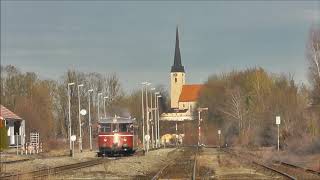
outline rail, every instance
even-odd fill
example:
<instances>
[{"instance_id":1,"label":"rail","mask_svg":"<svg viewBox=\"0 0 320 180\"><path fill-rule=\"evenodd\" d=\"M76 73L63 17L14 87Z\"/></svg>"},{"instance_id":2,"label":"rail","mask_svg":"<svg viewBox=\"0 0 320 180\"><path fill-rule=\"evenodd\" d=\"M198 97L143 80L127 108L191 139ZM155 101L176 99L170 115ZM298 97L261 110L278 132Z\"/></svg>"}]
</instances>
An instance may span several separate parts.
<instances>
[{"instance_id":1,"label":"rail","mask_svg":"<svg viewBox=\"0 0 320 180\"><path fill-rule=\"evenodd\" d=\"M99 159L95 159L93 160L76 163L65 165L55 167L51 168L45 168L28 172L20 173L16 174L12 174L1 176L0 177L2 179L17 179L34 178L38 178L45 177L51 175L60 173L64 171L71 170L79 169L83 168L100 164L104 162L108 161L108 159L100 158Z\"/></svg>"},{"instance_id":2,"label":"rail","mask_svg":"<svg viewBox=\"0 0 320 180\"><path fill-rule=\"evenodd\" d=\"M197 162L197 154L195 154L193 167L192 180L196 180L196 176Z\"/></svg>"},{"instance_id":3,"label":"rail","mask_svg":"<svg viewBox=\"0 0 320 180\"><path fill-rule=\"evenodd\" d=\"M178 167L180 166L176 164L182 163L181 162L181 161L172 160L169 162L160 169L152 178L152 180L156 180L160 179L163 175L169 175L164 173L164 172L171 167ZM188 175L188 177L187 179L191 178L191 179L195 180L196 178L197 161L197 157L198 149L194 155L193 163L192 165L192 169L189 169L190 174L183 174L185 175L183 176ZM184 179L187 177L182 178ZM193 148L195 147L190 147ZM190 148L189 146L188 148ZM176 148L175 150L177 150Z\"/></svg>"},{"instance_id":4,"label":"rail","mask_svg":"<svg viewBox=\"0 0 320 180\"><path fill-rule=\"evenodd\" d=\"M246 158L242 157L237 154L233 152L230 152L230 150L226 150L225 148L221 148L221 150L225 152L233 155L239 158L243 159L252 163L253 164L263 168L280 175L292 180L296 180L297 178L290 175L284 172L278 170L266 165L253 160L250 160Z\"/></svg>"},{"instance_id":5,"label":"rail","mask_svg":"<svg viewBox=\"0 0 320 180\"><path fill-rule=\"evenodd\" d=\"M286 162L280 161L276 161L276 163L278 163L284 166L290 167L293 168L302 170L306 172L314 174L320 176L320 171L316 171L308 168L306 168L292 164Z\"/></svg>"}]
</instances>

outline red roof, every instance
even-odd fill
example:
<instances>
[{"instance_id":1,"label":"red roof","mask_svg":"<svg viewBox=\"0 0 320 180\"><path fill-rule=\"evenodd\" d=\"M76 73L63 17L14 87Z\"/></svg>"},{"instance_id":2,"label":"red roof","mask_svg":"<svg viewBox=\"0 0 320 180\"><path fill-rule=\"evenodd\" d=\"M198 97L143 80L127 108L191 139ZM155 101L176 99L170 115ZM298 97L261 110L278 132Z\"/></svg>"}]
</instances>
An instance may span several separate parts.
<instances>
[{"instance_id":1,"label":"red roof","mask_svg":"<svg viewBox=\"0 0 320 180\"><path fill-rule=\"evenodd\" d=\"M198 98L200 94L200 92L203 87L203 85L199 84L193 84L191 85L183 85L181 93L179 98L179 102L192 102L197 101Z\"/></svg>"},{"instance_id":2,"label":"red roof","mask_svg":"<svg viewBox=\"0 0 320 180\"><path fill-rule=\"evenodd\" d=\"M0 105L1 106L0 108L1 108L0 112L0 116L4 118L5 119L22 119L22 118L15 114L11 111L2 105Z\"/></svg>"}]
</instances>

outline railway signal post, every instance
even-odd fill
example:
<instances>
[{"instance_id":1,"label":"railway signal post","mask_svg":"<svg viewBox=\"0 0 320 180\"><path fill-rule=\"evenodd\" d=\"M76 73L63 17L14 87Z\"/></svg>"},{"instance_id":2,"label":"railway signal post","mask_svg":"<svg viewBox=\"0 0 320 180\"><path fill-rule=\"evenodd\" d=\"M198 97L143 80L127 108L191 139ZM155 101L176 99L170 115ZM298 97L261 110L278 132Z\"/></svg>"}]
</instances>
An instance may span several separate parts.
<instances>
[{"instance_id":1,"label":"railway signal post","mask_svg":"<svg viewBox=\"0 0 320 180\"><path fill-rule=\"evenodd\" d=\"M68 115L69 123L68 127L69 133L69 142L70 156L72 156L72 148L71 133L71 110L70 112L71 107L71 103L70 90L70 86L75 84L73 81L72 83L68 83L68 108L69 106L68 110L69 108L68 112L69 110Z\"/></svg>"},{"instance_id":2,"label":"railway signal post","mask_svg":"<svg viewBox=\"0 0 320 180\"><path fill-rule=\"evenodd\" d=\"M85 85L81 84L79 85L78 86L78 100L79 114L78 113L79 121L79 149L81 153L82 151L82 136L81 121L81 115L80 110L81 112L80 108L81 110L80 97L80 87L82 87Z\"/></svg>"},{"instance_id":3,"label":"railway signal post","mask_svg":"<svg viewBox=\"0 0 320 180\"><path fill-rule=\"evenodd\" d=\"M201 142L201 120L202 122L201 116L201 112L204 111L208 111L208 108L198 108L198 146L202 145L200 144Z\"/></svg>"}]
</instances>

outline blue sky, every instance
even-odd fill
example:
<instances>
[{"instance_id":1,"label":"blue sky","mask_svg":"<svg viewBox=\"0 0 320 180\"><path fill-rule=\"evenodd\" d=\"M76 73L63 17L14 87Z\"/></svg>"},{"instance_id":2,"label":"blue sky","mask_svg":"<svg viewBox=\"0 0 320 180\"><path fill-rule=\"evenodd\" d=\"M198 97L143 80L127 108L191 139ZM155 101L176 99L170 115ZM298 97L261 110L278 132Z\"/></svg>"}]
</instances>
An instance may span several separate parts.
<instances>
[{"instance_id":1,"label":"blue sky","mask_svg":"<svg viewBox=\"0 0 320 180\"><path fill-rule=\"evenodd\" d=\"M168 86L170 68L173 62L175 39L175 27L179 25L182 62L186 69L187 83L202 83L211 74L260 66L273 73L291 73L299 83L307 83L307 63L305 57L305 48L309 30L312 24L318 24L320 20L319 1L291 1L274 2L232 1L228 2L216 1L205 1L201 2L189 1L170 2L166 1L152 2L139 1L135 2L129 1L114 2L110 1L53 1L49 2L29 1L1 1L1 65L13 64L23 71L34 71L42 78L58 79L68 68L86 72L112 73L117 72L126 91L140 87L140 82L147 80L156 84L161 84Z\"/></svg>"}]
</instances>

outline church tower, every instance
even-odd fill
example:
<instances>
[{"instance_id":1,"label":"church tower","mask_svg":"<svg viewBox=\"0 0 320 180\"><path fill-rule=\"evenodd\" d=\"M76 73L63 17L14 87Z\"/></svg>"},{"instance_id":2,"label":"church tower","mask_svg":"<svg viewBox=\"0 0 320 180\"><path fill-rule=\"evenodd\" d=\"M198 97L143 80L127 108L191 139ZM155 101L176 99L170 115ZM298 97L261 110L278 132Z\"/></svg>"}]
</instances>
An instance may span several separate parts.
<instances>
[{"instance_id":1,"label":"church tower","mask_svg":"<svg viewBox=\"0 0 320 180\"><path fill-rule=\"evenodd\" d=\"M178 28L177 26L176 33L176 41L175 48L174 63L172 67L171 68L171 74L170 72L171 80L171 108L174 109L178 109L179 107L178 103L180 94L181 94L182 87L185 83L185 73L184 66L182 66L181 59L181 57L179 45L179 39Z\"/></svg>"}]
</instances>

